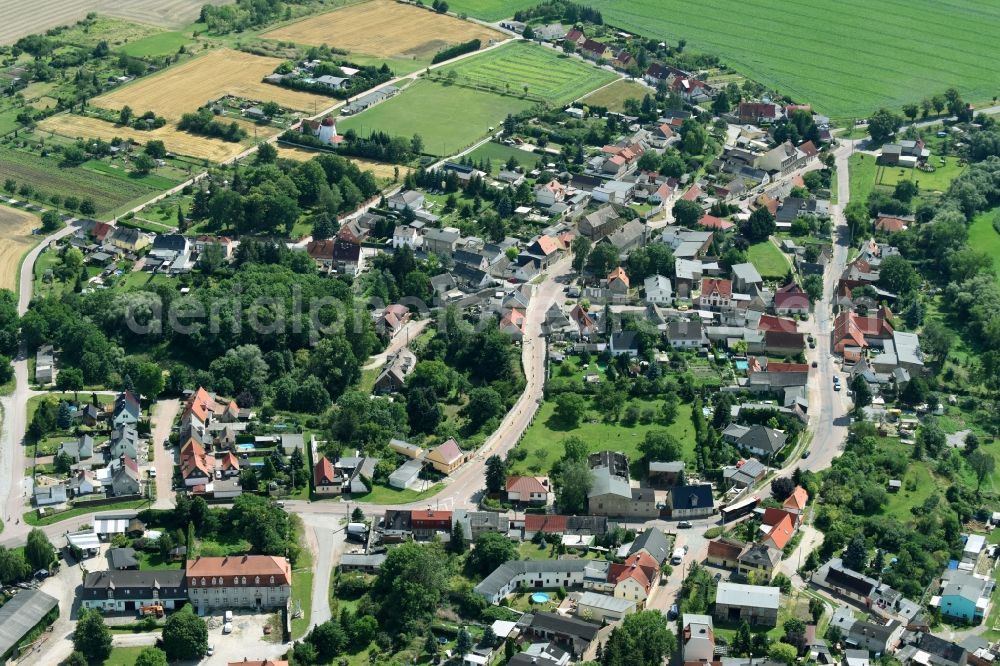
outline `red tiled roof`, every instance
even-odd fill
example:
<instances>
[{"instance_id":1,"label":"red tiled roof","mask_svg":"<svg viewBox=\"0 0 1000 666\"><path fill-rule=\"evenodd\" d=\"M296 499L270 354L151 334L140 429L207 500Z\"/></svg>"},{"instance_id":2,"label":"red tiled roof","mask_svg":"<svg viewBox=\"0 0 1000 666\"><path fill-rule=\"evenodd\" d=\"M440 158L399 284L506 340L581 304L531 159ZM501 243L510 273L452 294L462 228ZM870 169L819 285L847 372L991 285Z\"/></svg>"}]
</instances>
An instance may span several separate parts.
<instances>
[{"instance_id":1,"label":"red tiled roof","mask_svg":"<svg viewBox=\"0 0 1000 666\"><path fill-rule=\"evenodd\" d=\"M725 230L729 230L735 226L733 223L711 215L706 214L698 222L701 226L712 229Z\"/></svg>"},{"instance_id":2,"label":"red tiled roof","mask_svg":"<svg viewBox=\"0 0 1000 666\"><path fill-rule=\"evenodd\" d=\"M523 495L529 495L533 493L548 493L548 488L538 477L522 476L513 476L507 478L506 485L506 490L508 493L513 492Z\"/></svg>"},{"instance_id":3,"label":"red tiled roof","mask_svg":"<svg viewBox=\"0 0 1000 666\"><path fill-rule=\"evenodd\" d=\"M702 190L695 184L690 188L682 195L682 199L689 201L694 201L703 194Z\"/></svg>"},{"instance_id":4,"label":"red tiled roof","mask_svg":"<svg viewBox=\"0 0 1000 666\"><path fill-rule=\"evenodd\" d=\"M238 458L231 452L227 451L222 457L220 461L220 466L222 470L240 470L240 464Z\"/></svg>"},{"instance_id":5,"label":"red tiled roof","mask_svg":"<svg viewBox=\"0 0 1000 666\"><path fill-rule=\"evenodd\" d=\"M546 257L560 249L559 241L553 237L548 235L544 235L539 237L537 241L539 248Z\"/></svg>"},{"instance_id":6,"label":"red tiled roof","mask_svg":"<svg viewBox=\"0 0 1000 666\"><path fill-rule=\"evenodd\" d=\"M773 507L769 507L765 509L762 519L762 524L766 526L773 526L778 524L786 517L791 517L793 524L797 521L797 516L784 510Z\"/></svg>"},{"instance_id":7,"label":"red tiled roof","mask_svg":"<svg viewBox=\"0 0 1000 666\"><path fill-rule=\"evenodd\" d=\"M776 114L775 106L770 103L740 102L738 109L738 115L741 117L764 118L775 118Z\"/></svg>"},{"instance_id":8,"label":"red tiled roof","mask_svg":"<svg viewBox=\"0 0 1000 666\"><path fill-rule=\"evenodd\" d=\"M530 532L557 533L562 533L566 531L567 527L568 516L560 515L536 514L525 514L525 530Z\"/></svg>"},{"instance_id":9,"label":"red tiled roof","mask_svg":"<svg viewBox=\"0 0 1000 666\"><path fill-rule=\"evenodd\" d=\"M797 146L801 151L806 154L807 157L813 157L818 155L818 150L815 145L812 141L807 141Z\"/></svg>"},{"instance_id":10,"label":"red tiled roof","mask_svg":"<svg viewBox=\"0 0 1000 666\"><path fill-rule=\"evenodd\" d=\"M318 487L327 483L332 483L336 477L334 466L324 455L316 464L314 468L314 485Z\"/></svg>"},{"instance_id":11,"label":"red tiled roof","mask_svg":"<svg viewBox=\"0 0 1000 666\"><path fill-rule=\"evenodd\" d=\"M623 268L619 266L612 270L609 274L607 279L609 284L616 280L620 280L628 287L630 283L629 279Z\"/></svg>"},{"instance_id":12,"label":"red tiled roof","mask_svg":"<svg viewBox=\"0 0 1000 666\"><path fill-rule=\"evenodd\" d=\"M413 523L422 522L429 522L438 523L452 520L453 511L436 510L428 509L426 510L415 510L411 512L411 520Z\"/></svg>"},{"instance_id":13,"label":"red tiled roof","mask_svg":"<svg viewBox=\"0 0 1000 666\"><path fill-rule=\"evenodd\" d=\"M735 559L742 552L743 546L735 542L724 539L709 540L708 549L708 555L725 559Z\"/></svg>"},{"instance_id":14,"label":"red tiled roof","mask_svg":"<svg viewBox=\"0 0 1000 666\"><path fill-rule=\"evenodd\" d=\"M908 221L902 219L897 217L889 216L880 216L876 222L875 226L876 230L888 233L895 233L900 232L906 229L908 225Z\"/></svg>"},{"instance_id":15,"label":"red tiled roof","mask_svg":"<svg viewBox=\"0 0 1000 666\"><path fill-rule=\"evenodd\" d=\"M771 315L761 315L758 324L758 330L763 331L779 331L792 332L797 331L797 324L794 320L778 317Z\"/></svg>"},{"instance_id":16,"label":"red tiled roof","mask_svg":"<svg viewBox=\"0 0 1000 666\"><path fill-rule=\"evenodd\" d=\"M285 557L262 555L237 555L225 557L201 557L187 562L186 575L189 587L202 587L200 580L205 579L205 587L254 587L264 584L270 585L270 575L275 577L275 585L291 585L291 565ZM211 585L210 580L213 576L219 579L217 585ZM259 576L265 580L255 584L254 578ZM192 579L198 578L198 585L192 585Z\"/></svg>"},{"instance_id":17,"label":"red tiled roof","mask_svg":"<svg viewBox=\"0 0 1000 666\"><path fill-rule=\"evenodd\" d=\"M786 514L771 529L765 541L770 541L779 550L783 549L787 543L791 540L795 530L791 516Z\"/></svg>"},{"instance_id":18,"label":"red tiled roof","mask_svg":"<svg viewBox=\"0 0 1000 666\"><path fill-rule=\"evenodd\" d=\"M724 299L729 299L732 295L732 284L731 280L725 279L721 279L703 278L701 285L701 295L704 297L716 292Z\"/></svg>"},{"instance_id":19,"label":"red tiled roof","mask_svg":"<svg viewBox=\"0 0 1000 666\"><path fill-rule=\"evenodd\" d=\"M808 492L801 486L796 486L792 493L785 501L783 505L786 508L790 508L799 510L803 510L807 504L808 500Z\"/></svg>"},{"instance_id":20,"label":"red tiled roof","mask_svg":"<svg viewBox=\"0 0 1000 666\"><path fill-rule=\"evenodd\" d=\"M501 329L511 325L515 326L519 330L524 332L525 314L520 310L513 308L502 318L499 325Z\"/></svg>"}]
</instances>

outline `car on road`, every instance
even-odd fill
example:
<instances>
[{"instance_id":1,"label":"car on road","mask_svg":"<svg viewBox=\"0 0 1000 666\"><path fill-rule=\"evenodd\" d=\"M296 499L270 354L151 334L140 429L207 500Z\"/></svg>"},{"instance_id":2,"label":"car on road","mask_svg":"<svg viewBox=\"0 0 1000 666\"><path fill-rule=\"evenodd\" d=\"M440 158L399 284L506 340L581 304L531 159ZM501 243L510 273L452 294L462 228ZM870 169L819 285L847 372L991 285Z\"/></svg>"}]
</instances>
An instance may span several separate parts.
<instances>
[{"instance_id":1,"label":"car on road","mask_svg":"<svg viewBox=\"0 0 1000 666\"><path fill-rule=\"evenodd\" d=\"M813 361L811 365L811 367L815 368L818 367L818 363L817 361Z\"/></svg>"},{"instance_id":2,"label":"car on road","mask_svg":"<svg viewBox=\"0 0 1000 666\"><path fill-rule=\"evenodd\" d=\"M150 468L148 471L148 477L150 478L154 478L154 480L157 476L157 473L155 468Z\"/></svg>"},{"instance_id":3,"label":"car on road","mask_svg":"<svg viewBox=\"0 0 1000 666\"><path fill-rule=\"evenodd\" d=\"M679 610L677 604L670 605L668 612L668 619L673 620L678 617Z\"/></svg>"},{"instance_id":4,"label":"car on road","mask_svg":"<svg viewBox=\"0 0 1000 666\"><path fill-rule=\"evenodd\" d=\"M808 458L810 454L810 452L808 449L804 451L801 456L802 459Z\"/></svg>"},{"instance_id":5,"label":"car on road","mask_svg":"<svg viewBox=\"0 0 1000 666\"><path fill-rule=\"evenodd\" d=\"M715 574L714 578L716 581L720 581L722 578L722 574L723 573L719 572Z\"/></svg>"},{"instance_id":6,"label":"car on road","mask_svg":"<svg viewBox=\"0 0 1000 666\"><path fill-rule=\"evenodd\" d=\"M841 386L839 383L835 383L834 386L834 391L838 391L837 392L841 391Z\"/></svg>"},{"instance_id":7,"label":"car on road","mask_svg":"<svg viewBox=\"0 0 1000 666\"><path fill-rule=\"evenodd\" d=\"M214 654L214 646L210 644L210 645L207 646L206 655L209 656L213 656Z\"/></svg>"},{"instance_id":8,"label":"car on road","mask_svg":"<svg viewBox=\"0 0 1000 666\"><path fill-rule=\"evenodd\" d=\"M691 528L692 526L691 522L689 521L684 520L678 522L678 528Z\"/></svg>"}]
</instances>

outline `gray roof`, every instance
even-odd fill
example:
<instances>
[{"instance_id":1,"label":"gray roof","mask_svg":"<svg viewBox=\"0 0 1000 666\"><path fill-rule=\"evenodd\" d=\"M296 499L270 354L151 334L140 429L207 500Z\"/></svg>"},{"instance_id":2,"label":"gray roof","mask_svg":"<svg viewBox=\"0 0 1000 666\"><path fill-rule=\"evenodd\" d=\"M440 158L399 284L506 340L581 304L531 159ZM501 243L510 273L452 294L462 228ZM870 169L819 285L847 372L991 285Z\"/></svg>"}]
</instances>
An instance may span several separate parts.
<instances>
[{"instance_id":1,"label":"gray roof","mask_svg":"<svg viewBox=\"0 0 1000 666\"><path fill-rule=\"evenodd\" d=\"M716 602L731 606L736 606L762 608L778 610L780 601L780 589L776 587L771 587L733 583L728 581L720 581L717 589Z\"/></svg>"},{"instance_id":2,"label":"gray roof","mask_svg":"<svg viewBox=\"0 0 1000 666\"><path fill-rule=\"evenodd\" d=\"M738 443L743 446L760 450L770 453L775 453L781 450L785 446L788 436L783 433L761 425L755 425L750 427L744 435L739 438Z\"/></svg>"},{"instance_id":3,"label":"gray roof","mask_svg":"<svg viewBox=\"0 0 1000 666\"><path fill-rule=\"evenodd\" d=\"M347 566L379 568L386 558L386 554L382 553L367 555L358 553L358 554L347 553L342 556L341 561L341 565Z\"/></svg>"},{"instance_id":4,"label":"gray roof","mask_svg":"<svg viewBox=\"0 0 1000 666\"><path fill-rule=\"evenodd\" d=\"M511 580L517 576L529 573L568 573L583 572L590 562L586 560L519 560L507 562L501 565L474 588L475 592L491 598L497 595L503 587L509 584Z\"/></svg>"},{"instance_id":5,"label":"gray roof","mask_svg":"<svg viewBox=\"0 0 1000 666\"><path fill-rule=\"evenodd\" d=\"M739 556L740 563L749 563L755 566L766 566L770 568L775 566L780 560L782 552L776 549L770 547L762 543L754 543L746 551Z\"/></svg>"},{"instance_id":6,"label":"gray roof","mask_svg":"<svg viewBox=\"0 0 1000 666\"><path fill-rule=\"evenodd\" d=\"M958 596L971 601L975 604L981 598L986 596L990 581L977 577L969 572L948 569L943 575L941 596Z\"/></svg>"},{"instance_id":7,"label":"gray roof","mask_svg":"<svg viewBox=\"0 0 1000 666\"><path fill-rule=\"evenodd\" d=\"M600 466L591 470L593 481L591 489L588 494L588 498L598 497L604 495L612 494L631 499L632 495L631 488L628 479L623 477L612 474L610 468L604 466Z\"/></svg>"},{"instance_id":8,"label":"gray roof","mask_svg":"<svg viewBox=\"0 0 1000 666\"><path fill-rule=\"evenodd\" d=\"M10 650L44 618L50 611L58 606L58 599L38 590L20 590L0 608L0 654L5 654Z\"/></svg>"},{"instance_id":9,"label":"gray roof","mask_svg":"<svg viewBox=\"0 0 1000 666\"><path fill-rule=\"evenodd\" d=\"M627 599L610 596L589 591L586 591L581 594L578 600L578 606L587 606L595 608L614 612L627 613L635 608L635 602Z\"/></svg>"},{"instance_id":10,"label":"gray roof","mask_svg":"<svg viewBox=\"0 0 1000 666\"><path fill-rule=\"evenodd\" d=\"M654 461L649 463L649 472L652 473L656 472L679 473L685 469L685 464L683 461L661 462Z\"/></svg>"},{"instance_id":11,"label":"gray roof","mask_svg":"<svg viewBox=\"0 0 1000 666\"><path fill-rule=\"evenodd\" d=\"M652 557L662 564L669 554L669 544L663 532L656 527L650 527L640 534L636 538L629 550L630 555L645 549Z\"/></svg>"},{"instance_id":12,"label":"gray roof","mask_svg":"<svg viewBox=\"0 0 1000 666\"><path fill-rule=\"evenodd\" d=\"M913 333L899 331L895 331L893 335L893 341L895 346L896 356L899 362L918 366L923 365L922 355L920 350L919 337Z\"/></svg>"},{"instance_id":13,"label":"gray roof","mask_svg":"<svg viewBox=\"0 0 1000 666\"><path fill-rule=\"evenodd\" d=\"M699 341L703 339L703 329L702 322L698 321L669 321L667 327L667 336L668 340L690 340Z\"/></svg>"},{"instance_id":14,"label":"gray roof","mask_svg":"<svg viewBox=\"0 0 1000 666\"><path fill-rule=\"evenodd\" d=\"M742 280L747 283L759 283L763 281L759 273L752 263L741 263L732 266L732 273L735 278Z\"/></svg>"},{"instance_id":15,"label":"gray roof","mask_svg":"<svg viewBox=\"0 0 1000 666\"><path fill-rule=\"evenodd\" d=\"M107 553L108 560L112 569L121 569L133 567L137 567L139 563L135 556L135 551L131 548L110 548Z\"/></svg>"},{"instance_id":16,"label":"gray roof","mask_svg":"<svg viewBox=\"0 0 1000 666\"><path fill-rule=\"evenodd\" d=\"M180 569L174 570L145 570L103 571L91 572L86 575L83 586L83 597L91 599L106 598L106 589L115 589L119 595L123 589L144 590L172 590L176 593L186 588L185 570ZM174 593L160 592L164 596Z\"/></svg>"},{"instance_id":17,"label":"gray roof","mask_svg":"<svg viewBox=\"0 0 1000 666\"><path fill-rule=\"evenodd\" d=\"M282 433L280 437L281 447L286 450L291 449L299 449L301 452L304 448L304 437L302 433Z\"/></svg>"},{"instance_id":18,"label":"gray roof","mask_svg":"<svg viewBox=\"0 0 1000 666\"><path fill-rule=\"evenodd\" d=\"M596 638L600 630L600 626L575 618L565 617L553 612L535 613L530 626L532 628L591 641Z\"/></svg>"}]
</instances>

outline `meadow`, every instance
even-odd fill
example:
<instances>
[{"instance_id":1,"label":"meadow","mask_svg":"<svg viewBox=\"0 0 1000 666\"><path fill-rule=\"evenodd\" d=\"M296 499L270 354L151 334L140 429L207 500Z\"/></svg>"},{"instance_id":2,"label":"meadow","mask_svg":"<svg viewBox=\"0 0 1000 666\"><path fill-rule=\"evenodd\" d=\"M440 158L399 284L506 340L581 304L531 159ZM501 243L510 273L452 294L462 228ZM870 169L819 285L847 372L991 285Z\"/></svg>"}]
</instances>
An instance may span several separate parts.
<instances>
[{"instance_id":1,"label":"meadow","mask_svg":"<svg viewBox=\"0 0 1000 666\"><path fill-rule=\"evenodd\" d=\"M518 11L532 7L538 4L537 0L454 0L449 3L449 11L493 22L512 16Z\"/></svg>"},{"instance_id":2,"label":"meadow","mask_svg":"<svg viewBox=\"0 0 1000 666\"><path fill-rule=\"evenodd\" d=\"M790 269L789 261L776 245L769 240L749 246L747 252L748 260L752 263L763 278L783 278Z\"/></svg>"},{"instance_id":3,"label":"meadow","mask_svg":"<svg viewBox=\"0 0 1000 666\"><path fill-rule=\"evenodd\" d=\"M936 168L934 172L925 172L915 168L887 167L879 167L876 182L880 185L894 188L898 182L908 180L913 181L919 186L921 194L934 192L941 193L948 189L952 180L964 171L964 166L959 166L959 158L953 156L942 158L946 161L943 166L939 163L941 158L933 155L927 162Z\"/></svg>"},{"instance_id":4,"label":"meadow","mask_svg":"<svg viewBox=\"0 0 1000 666\"><path fill-rule=\"evenodd\" d=\"M644 96L653 92L650 88L632 81L620 80L593 92L580 100L584 104L604 107L613 112L623 112L626 99L634 98L641 101Z\"/></svg>"},{"instance_id":5,"label":"meadow","mask_svg":"<svg viewBox=\"0 0 1000 666\"><path fill-rule=\"evenodd\" d=\"M129 56L140 57L171 55L178 52L179 48L188 44L192 41L189 34L178 31L164 31L126 44L119 50Z\"/></svg>"},{"instance_id":6,"label":"meadow","mask_svg":"<svg viewBox=\"0 0 1000 666\"><path fill-rule=\"evenodd\" d=\"M570 57L561 55L556 51L526 42L514 42L475 57L466 59L450 67L444 68L444 75L455 71L459 81L466 80L482 86L495 86L502 91L508 90L516 95L526 91L528 96L543 99L554 106L568 103L615 79L615 74Z\"/></svg>"},{"instance_id":7,"label":"meadow","mask_svg":"<svg viewBox=\"0 0 1000 666\"><path fill-rule=\"evenodd\" d=\"M505 145L491 141L478 147L468 154L471 159L477 161L487 159L491 161L491 173L496 175L503 167L512 156L527 172L533 169L541 156L514 146Z\"/></svg>"},{"instance_id":8,"label":"meadow","mask_svg":"<svg viewBox=\"0 0 1000 666\"><path fill-rule=\"evenodd\" d=\"M95 169L87 169L80 167L60 167L55 159L49 158L4 146L0 150L0 182L10 177L19 183L30 183L36 191L49 195L57 193L64 196L73 195L80 199L92 198L98 215L106 217L129 204L135 205L161 191L159 176L153 181L133 178L126 174L102 173ZM171 180L170 185L177 184Z\"/></svg>"},{"instance_id":9,"label":"meadow","mask_svg":"<svg viewBox=\"0 0 1000 666\"><path fill-rule=\"evenodd\" d=\"M31 213L4 206L0 206L0 258L0 288L14 290L16 286L21 258L26 253L37 243L40 237L32 235L32 230L40 225L40 219Z\"/></svg>"},{"instance_id":10,"label":"meadow","mask_svg":"<svg viewBox=\"0 0 1000 666\"><path fill-rule=\"evenodd\" d=\"M973 219L968 232L968 243L970 247L986 253L992 258L994 268L996 272L998 281L1000 281L1000 235L993 224L996 219L1000 225L1000 208L995 208L979 214Z\"/></svg>"},{"instance_id":11,"label":"meadow","mask_svg":"<svg viewBox=\"0 0 1000 666\"><path fill-rule=\"evenodd\" d=\"M493 40L503 39L504 35L493 29L428 10L387 0L370 0L282 26L264 34L265 38L317 46L326 44L355 53L388 58L415 58L427 63L439 51L450 46L478 38L485 47Z\"/></svg>"},{"instance_id":12,"label":"meadow","mask_svg":"<svg viewBox=\"0 0 1000 666\"><path fill-rule=\"evenodd\" d=\"M359 158L346 158L351 162L356 165L363 171L371 171L376 178L390 181L395 178L397 168L400 180L405 177L411 169L403 165L396 165ZM290 159L301 162L311 160L323 152L303 148L278 144L277 148L279 158Z\"/></svg>"},{"instance_id":13,"label":"meadow","mask_svg":"<svg viewBox=\"0 0 1000 666\"><path fill-rule=\"evenodd\" d=\"M509 471L512 474L533 474L546 473L563 454L563 439L570 436L580 436L588 445L588 452L594 452L607 449L624 452L632 463L633 473L639 473L641 453L638 448L647 431L665 429L677 438L683 448L684 460L690 464L695 463L694 442L694 432L689 406L681 405L674 423L666 427L657 423L626 426L619 423L605 423L596 411L589 411L587 416L577 428L567 429L555 415L555 401L549 400L542 404L531 425L525 433L517 447L526 451L527 458L513 462ZM642 409L651 409L658 413L663 402L659 400L630 399L626 406L634 405Z\"/></svg>"},{"instance_id":14,"label":"meadow","mask_svg":"<svg viewBox=\"0 0 1000 666\"><path fill-rule=\"evenodd\" d=\"M177 121L183 113L196 111L200 107L227 94L257 101L272 101L291 109L313 112L333 105L330 98L263 83L262 78L273 71L282 61L276 58L269 58L226 49L219 49L185 63L125 85L92 100L96 106L117 110L127 105L137 112L152 110L171 121Z\"/></svg>"},{"instance_id":15,"label":"meadow","mask_svg":"<svg viewBox=\"0 0 1000 666\"><path fill-rule=\"evenodd\" d=\"M340 119L338 123L341 133L352 129L364 136L376 130L407 137L418 134L423 138L425 153L441 156L451 155L470 145L487 133L489 128L499 126L507 115L527 110L534 105L529 100L428 81L418 81L391 99L356 115Z\"/></svg>"},{"instance_id":16,"label":"meadow","mask_svg":"<svg viewBox=\"0 0 1000 666\"><path fill-rule=\"evenodd\" d=\"M675 42L685 38L689 49L716 55L739 72L839 120L865 116L882 106L898 108L954 86L970 101L985 101L1000 92L995 72L982 64L1000 58L1000 40L981 38L986 35L1000 34L1000 7L980 0L953 0L945 4L931 0L887 0L877 3L855 0L833 3L822 0L799 0L792 11L780 0L707 0L698 4L677 0L589 0L585 3L600 10L606 23L647 37Z\"/></svg>"}]
</instances>

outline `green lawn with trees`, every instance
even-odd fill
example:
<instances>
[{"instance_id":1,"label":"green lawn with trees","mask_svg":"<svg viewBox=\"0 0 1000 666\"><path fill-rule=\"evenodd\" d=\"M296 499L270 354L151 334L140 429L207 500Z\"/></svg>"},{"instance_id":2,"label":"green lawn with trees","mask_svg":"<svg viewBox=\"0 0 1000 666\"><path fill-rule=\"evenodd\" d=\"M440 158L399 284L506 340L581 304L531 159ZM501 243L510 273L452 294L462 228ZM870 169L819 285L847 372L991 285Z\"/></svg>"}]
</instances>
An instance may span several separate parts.
<instances>
[{"instance_id":1,"label":"green lawn with trees","mask_svg":"<svg viewBox=\"0 0 1000 666\"><path fill-rule=\"evenodd\" d=\"M973 220L969 227L969 246L985 253L991 257L994 271L1000 281L1000 232L997 227L1000 226L1000 208L995 208L979 214Z\"/></svg>"}]
</instances>

